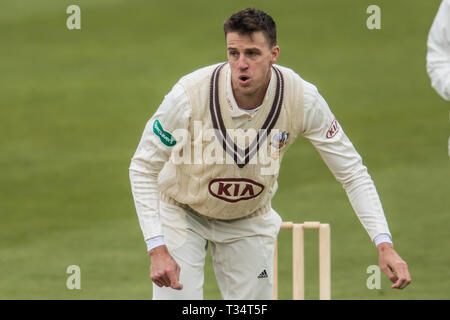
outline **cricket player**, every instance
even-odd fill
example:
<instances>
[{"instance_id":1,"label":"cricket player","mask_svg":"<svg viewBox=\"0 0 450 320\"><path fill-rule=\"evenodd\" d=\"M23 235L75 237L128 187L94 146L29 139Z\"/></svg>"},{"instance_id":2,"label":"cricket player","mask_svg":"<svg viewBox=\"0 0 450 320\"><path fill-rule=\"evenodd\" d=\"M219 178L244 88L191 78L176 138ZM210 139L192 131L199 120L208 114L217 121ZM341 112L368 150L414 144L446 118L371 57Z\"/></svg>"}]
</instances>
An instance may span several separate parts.
<instances>
[{"instance_id":1,"label":"cricket player","mask_svg":"<svg viewBox=\"0 0 450 320\"><path fill-rule=\"evenodd\" d=\"M204 267L207 246L211 246L214 270L222 297L226 299L271 299L273 283L273 258L275 241L282 221L281 216L271 207L271 200L276 191L279 168L284 153L300 135L312 143L336 178L343 186L356 213L379 253L379 265L393 283L392 288L403 289L411 282L407 265L394 250L390 232L375 186L362 160L315 86L304 80L292 70L276 64L280 50L276 40L276 24L270 16L256 9L246 9L234 14L224 22L224 29L228 61L199 69L181 78L166 96L156 112L148 122L130 166L130 181L139 220L150 257L154 299L203 299Z\"/></svg>"},{"instance_id":2,"label":"cricket player","mask_svg":"<svg viewBox=\"0 0 450 320\"><path fill-rule=\"evenodd\" d=\"M431 79L432 86L438 93L441 97L450 102L450 0L443 0L435 17L428 36L427 45L428 49L427 54L427 71Z\"/></svg>"}]
</instances>

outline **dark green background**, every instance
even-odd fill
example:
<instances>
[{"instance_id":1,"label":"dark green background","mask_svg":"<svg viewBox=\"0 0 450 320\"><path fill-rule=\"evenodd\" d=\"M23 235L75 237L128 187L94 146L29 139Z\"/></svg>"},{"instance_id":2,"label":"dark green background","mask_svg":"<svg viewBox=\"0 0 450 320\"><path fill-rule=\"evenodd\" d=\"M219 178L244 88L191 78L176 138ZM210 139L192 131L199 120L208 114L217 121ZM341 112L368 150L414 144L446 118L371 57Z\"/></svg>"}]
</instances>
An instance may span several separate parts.
<instances>
[{"instance_id":1,"label":"dark green background","mask_svg":"<svg viewBox=\"0 0 450 320\"><path fill-rule=\"evenodd\" d=\"M337 299L446 299L450 298L449 209L448 104L433 91L425 69L426 37L440 2L419 0L371 1L362 0L222 1L159 1L113 0L49 1L2 0L0 7L0 299L151 299L151 282L148 275L149 262L130 191L128 167L145 125L164 97L179 77L200 67L226 60L222 22L233 13L250 5L265 10L276 20L281 54L278 63L293 68L306 80L316 85L368 166L382 200L397 251L408 262L413 281L405 291L394 291L383 274L380 291L366 288L367 266L377 264L377 251L352 210L343 190L333 177L309 142L299 139L285 156L273 205L284 219L294 221L320 220L332 224L332 298ZM313 300L318 296L317 234L312 231L306 234L306 297ZM291 299L291 245L289 231L280 233L280 299ZM66 29L66 9L71 3L81 6L82 31ZM82 290L66 289L66 268L73 264L81 267ZM372 3L381 7L381 30L368 30L366 9ZM220 299L209 259L206 266L205 299Z\"/></svg>"}]
</instances>

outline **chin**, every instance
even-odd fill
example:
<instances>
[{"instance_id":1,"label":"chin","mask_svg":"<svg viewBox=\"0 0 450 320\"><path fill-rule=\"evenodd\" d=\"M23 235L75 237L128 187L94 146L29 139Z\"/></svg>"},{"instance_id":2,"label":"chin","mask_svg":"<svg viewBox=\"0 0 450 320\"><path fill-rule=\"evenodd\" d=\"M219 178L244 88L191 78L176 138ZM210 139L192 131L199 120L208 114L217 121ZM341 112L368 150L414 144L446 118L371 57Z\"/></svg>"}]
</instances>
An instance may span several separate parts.
<instances>
[{"instance_id":1,"label":"chin","mask_svg":"<svg viewBox=\"0 0 450 320\"><path fill-rule=\"evenodd\" d=\"M248 87L244 88L241 92L243 94L247 96L251 96L256 94L257 90L254 90L254 89L250 87Z\"/></svg>"}]
</instances>

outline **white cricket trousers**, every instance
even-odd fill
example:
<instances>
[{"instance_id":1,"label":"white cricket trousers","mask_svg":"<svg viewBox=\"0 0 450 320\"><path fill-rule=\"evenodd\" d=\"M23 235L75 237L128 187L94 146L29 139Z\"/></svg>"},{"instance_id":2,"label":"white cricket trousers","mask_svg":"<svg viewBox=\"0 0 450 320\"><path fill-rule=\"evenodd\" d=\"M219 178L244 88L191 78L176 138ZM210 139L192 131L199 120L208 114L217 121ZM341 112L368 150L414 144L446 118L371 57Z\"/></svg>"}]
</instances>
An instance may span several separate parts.
<instances>
[{"instance_id":1,"label":"white cricket trousers","mask_svg":"<svg viewBox=\"0 0 450 320\"><path fill-rule=\"evenodd\" d=\"M230 300L240 300L249 299L267 300L272 298L273 278L273 258L275 242L283 219L272 209L266 214L253 217L227 221L212 219L194 214L178 206L160 201L160 213L162 221L164 238L169 251L180 267L180 281L183 285L183 290L176 290L166 287L161 288L153 283L153 300L186 300L203 299L204 268L208 242L211 246L213 265L216 278L223 299Z\"/></svg>"}]
</instances>

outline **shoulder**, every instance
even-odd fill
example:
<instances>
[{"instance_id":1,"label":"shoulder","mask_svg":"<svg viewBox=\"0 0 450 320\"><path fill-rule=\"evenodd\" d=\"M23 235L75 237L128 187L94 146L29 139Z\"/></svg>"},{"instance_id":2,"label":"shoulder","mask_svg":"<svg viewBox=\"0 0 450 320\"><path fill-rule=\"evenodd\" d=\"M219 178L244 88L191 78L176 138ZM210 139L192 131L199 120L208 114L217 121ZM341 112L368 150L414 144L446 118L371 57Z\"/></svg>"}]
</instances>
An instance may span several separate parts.
<instances>
[{"instance_id":1,"label":"shoulder","mask_svg":"<svg viewBox=\"0 0 450 320\"><path fill-rule=\"evenodd\" d=\"M300 82L301 78L293 69L283 66L275 64L273 66L281 72L284 78L291 78Z\"/></svg>"},{"instance_id":2,"label":"shoulder","mask_svg":"<svg viewBox=\"0 0 450 320\"><path fill-rule=\"evenodd\" d=\"M283 66L278 65L274 65L274 68L275 67L281 71L285 79L287 76L292 81L302 86L305 103L307 103L315 99L316 99L319 94L318 90L316 86L310 82L302 78L297 72L290 68Z\"/></svg>"},{"instance_id":3,"label":"shoulder","mask_svg":"<svg viewBox=\"0 0 450 320\"><path fill-rule=\"evenodd\" d=\"M193 85L201 83L209 80L215 68L224 63L222 62L200 68L188 74L187 74L180 78L179 83L184 86L188 84Z\"/></svg>"},{"instance_id":4,"label":"shoulder","mask_svg":"<svg viewBox=\"0 0 450 320\"><path fill-rule=\"evenodd\" d=\"M306 89L309 89L313 87L315 88L316 87L312 84L304 80L297 72L292 69L288 67L283 66L274 64L274 68L275 67L279 70L280 70L284 77L293 78L291 79L301 84L302 86L307 87L309 87Z\"/></svg>"}]
</instances>

